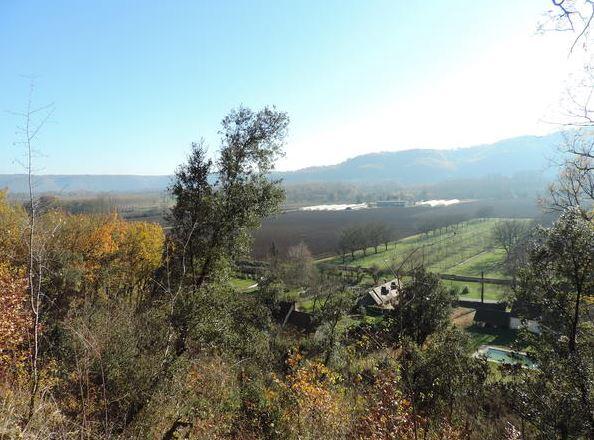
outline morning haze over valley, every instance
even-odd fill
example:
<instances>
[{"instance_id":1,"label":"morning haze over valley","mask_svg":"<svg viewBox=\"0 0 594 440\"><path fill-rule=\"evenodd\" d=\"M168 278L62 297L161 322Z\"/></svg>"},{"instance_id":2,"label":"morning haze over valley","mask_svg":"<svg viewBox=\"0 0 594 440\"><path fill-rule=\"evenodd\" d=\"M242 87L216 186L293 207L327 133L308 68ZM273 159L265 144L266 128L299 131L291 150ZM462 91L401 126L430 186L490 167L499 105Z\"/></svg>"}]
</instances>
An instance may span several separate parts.
<instances>
[{"instance_id":1,"label":"morning haze over valley","mask_svg":"<svg viewBox=\"0 0 594 440\"><path fill-rule=\"evenodd\" d=\"M286 2L256 1L91 2L23 0L0 3L1 110L0 119L0 439L198 439L523 440L594 439L594 126L592 61L594 4L592 0L452 1L339 0Z\"/></svg>"}]
</instances>

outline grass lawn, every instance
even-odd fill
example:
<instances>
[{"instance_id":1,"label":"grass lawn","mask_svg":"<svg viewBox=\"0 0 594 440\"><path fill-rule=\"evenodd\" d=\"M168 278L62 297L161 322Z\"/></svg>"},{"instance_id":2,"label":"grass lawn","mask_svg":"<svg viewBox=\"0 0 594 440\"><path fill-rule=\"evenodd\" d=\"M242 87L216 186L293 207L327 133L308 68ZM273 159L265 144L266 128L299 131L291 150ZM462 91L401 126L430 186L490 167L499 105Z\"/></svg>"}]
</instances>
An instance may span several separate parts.
<instances>
[{"instance_id":1,"label":"grass lawn","mask_svg":"<svg viewBox=\"0 0 594 440\"><path fill-rule=\"evenodd\" d=\"M505 251L502 249L488 249L451 268L449 272L458 275L481 277L481 270L486 278L507 278L503 271L503 262L505 259Z\"/></svg>"},{"instance_id":2,"label":"grass lawn","mask_svg":"<svg viewBox=\"0 0 594 440\"><path fill-rule=\"evenodd\" d=\"M494 227L500 220L496 219L478 220L474 219L454 227L450 227L448 231L433 231L426 234L419 234L389 244L387 251L383 247L379 247L379 252L375 253L372 248L366 250L366 255L361 251L356 252L353 260L348 255L344 262L349 265L365 267L375 266L389 272L390 267L397 267L404 259L409 258L422 263L431 270L440 273L447 273L471 276L480 276L481 271L485 271L485 277L500 278L505 278L502 268L502 263L505 255L503 251L495 248L492 233ZM334 264L344 264L341 256L320 260L320 262Z\"/></svg>"},{"instance_id":3,"label":"grass lawn","mask_svg":"<svg viewBox=\"0 0 594 440\"><path fill-rule=\"evenodd\" d=\"M315 299L313 298L309 298L307 299L303 299L298 302L298 308L300 311L307 312L313 312L314 310L314 305ZM320 302L319 298L318 300L318 304Z\"/></svg>"},{"instance_id":4,"label":"grass lawn","mask_svg":"<svg viewBox=\"0 0 594 440\"><path fill-rule=\"evenodd\" d=\"M480 299L481 295L481 287L480 283L472 283L460 281L442 280L442 282L445 286L458 288L460 293L462 292L465 287L469 290L467 295L460 295L460 299ZM484 291L484 299L500 301L504 299L509 292L509 287L500 285L490 284L485 284Z\"/></svg>"},{"instance_id":5,"label":"grass lawn","mask_svg":"<svg viewBox=\"0 0 594 440\"><path fill-rule=\"evenodd\" d=\"M243 292L250 291L255 289L255 287L251 287L258 283L254 280L250 279L233 277L230 280L231 285L237 290Z\"/></svg>"},{"instance_id":6,"label":"grass lawn","mask_svg":"<svg viewBox=\"0 0 594 440\"><path fill-rule=\"evenodd\" d=\"M470 334L473 350L477 350L482 345L490 345L508 347L513 343L517 335L517 331L509 329L479 328L481 327L471 326L465 330Z\"/></svg>"}]
</instances>

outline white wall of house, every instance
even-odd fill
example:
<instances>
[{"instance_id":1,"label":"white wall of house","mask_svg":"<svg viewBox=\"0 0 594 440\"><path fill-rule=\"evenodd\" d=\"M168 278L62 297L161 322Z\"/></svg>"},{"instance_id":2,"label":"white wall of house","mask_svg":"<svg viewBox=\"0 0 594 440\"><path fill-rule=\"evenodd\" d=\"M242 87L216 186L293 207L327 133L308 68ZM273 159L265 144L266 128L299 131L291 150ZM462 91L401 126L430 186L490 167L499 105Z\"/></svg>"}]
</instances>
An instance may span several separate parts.
<instances>
[{"instance_id":1,"label":"white wall of house","mask_svg":"<svg viewBox=\"0 0 594 440\"><path fill-rule=\"evenodd\" d=\"M518 329L526 327L530 332L538 334L540 333L540 327L538 322L532 320L528 320L523 323L521 319L516 317L510 317L510 329Z\"/></svg>"}]
</instances>

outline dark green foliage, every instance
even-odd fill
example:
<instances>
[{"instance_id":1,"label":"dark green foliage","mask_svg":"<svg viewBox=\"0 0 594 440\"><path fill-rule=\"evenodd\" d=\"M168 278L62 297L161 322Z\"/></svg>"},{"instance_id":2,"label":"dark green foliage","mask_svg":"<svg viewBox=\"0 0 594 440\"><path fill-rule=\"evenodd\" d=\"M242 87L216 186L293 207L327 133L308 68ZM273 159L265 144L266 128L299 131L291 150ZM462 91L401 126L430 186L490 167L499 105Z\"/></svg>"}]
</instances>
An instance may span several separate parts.
<instances>
[{"instance_id":1,"label":"dark green foliage","mask_svg":"<svg viewBox=\"0 0 594 440\"><path fill-rule=\"evenodd\" d=\"M177 271L189 277L193 286L200 287L222 265L228 264L245 255L249 248L252 232L264 218L277 210L282 199L283 193L278 181L270 180L268 175L280 155L287 129L288 119L285 113L266 108L258 112L241 107L224 118L222 122L220 155L214 162L207 158L206 147L201 143L192 145L192 150L187 163L178 169L171 190L175 202L170 219L173 225L172 237L174 241Z\"/></svg>"},{"instance_id":2,"label":"dark green foliage","mask_svg":"<svg viewBox=\"0 0 594 440\"><path fill-rule=\"evenodd\" d=\"M411 275L411 279L405 282L402 290L401 301L389 315L389 325L395 337L409 337L419 345L423 344L425 340L430 334L442 330L448 326L452 305L457 297L457 292L444 286L437 275L426 271L424 268L418 268Z\"/></svg>"},{"instance_id":3,"label":"dark green foliage","mask_svg":"<svg viewBox=\"0 0 594 440\"><path fill-rule=\"evenodd\" d=\"M525 320L539 319L541 334L533 334L527 331L522 332L521 342L530 348L530 352L538 367L538 371L513 370L516 381L509 385L510 399L520 415L534 425L540 432L541 438L594 438L594 338L591 311L591 300L594 295L594 228L591 222L585 220L578 209L568 209L550 229L541 229L529 252L527 266L521 271L515 300Z\"/></svg>"},{"instance_id":4,"label":"dark green foliage","mask_svg":"<svg viewBox=\"0 0 594 440\"><path fill-rule=\"evenodd\" d=\"M477 417L486 392L485 385L488 373L487 362L470 357L470 345L468 336L456 329L450 329L437 333L428 340L426 348L422 349L411 340L404 340L400 371L405 393L410 400L416 413L432 420L446 419L450 423L455 422L467 425ZM455 415L465 420L454 420Z\"/></svg>"}]
</instances>

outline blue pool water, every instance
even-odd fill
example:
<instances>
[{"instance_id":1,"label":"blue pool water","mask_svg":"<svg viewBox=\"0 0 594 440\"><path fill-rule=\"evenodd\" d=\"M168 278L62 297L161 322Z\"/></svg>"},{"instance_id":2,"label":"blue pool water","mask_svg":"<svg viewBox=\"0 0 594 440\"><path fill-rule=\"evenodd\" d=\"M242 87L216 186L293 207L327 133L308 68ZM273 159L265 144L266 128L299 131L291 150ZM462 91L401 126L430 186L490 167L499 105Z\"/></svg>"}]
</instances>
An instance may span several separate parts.
<instances>
[{"instance_id":1,"label":"blue pool water","mask_svg":"<svg viewBox=\"0 0 594 440\"><path fill-rule=\"evenodd\" d=\"M485 350L480 353L485 356L488 360L500 363L517 364L521 364L529 368L535 368L535 364L524 354L506 350L500 349L493 347L489 347Z\"/></svg>"}]
</instances>

